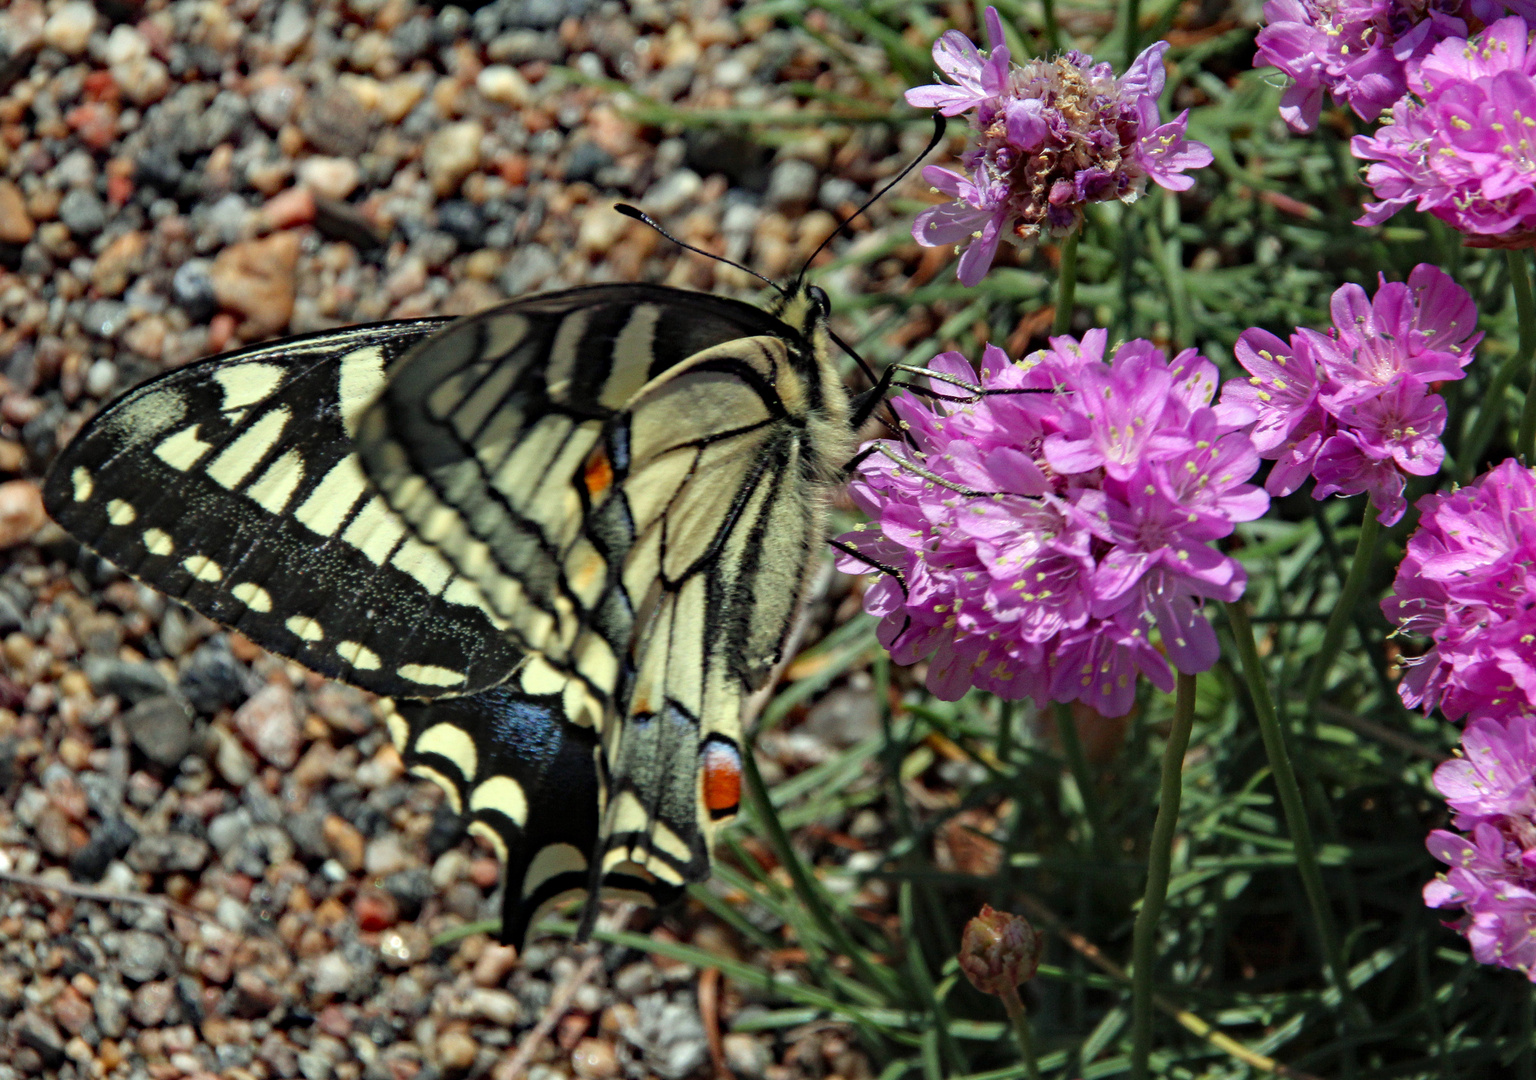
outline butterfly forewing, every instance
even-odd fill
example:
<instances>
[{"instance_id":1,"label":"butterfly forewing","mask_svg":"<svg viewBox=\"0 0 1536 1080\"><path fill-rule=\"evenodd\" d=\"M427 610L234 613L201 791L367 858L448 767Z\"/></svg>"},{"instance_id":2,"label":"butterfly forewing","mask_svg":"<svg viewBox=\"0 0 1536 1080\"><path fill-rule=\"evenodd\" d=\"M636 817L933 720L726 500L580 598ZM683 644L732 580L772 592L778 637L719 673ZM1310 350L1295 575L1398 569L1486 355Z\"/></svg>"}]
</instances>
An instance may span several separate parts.
<instances>
[{"instance_id":1,"label":"butterfly forewing","mask_svg":"<svg viewBox=\"0 0 1536 1080\"><path fill-rule=\"evenodd\" d=\"M45 487L45 505L54 519L109 562L270 649L320 672L381 693L420 696L480 690L503 681L522 656L470 583L402 524L366 478L352 449L349 429L383 382L385 367L396 355L441 330L447 320L423 319L323 333L240 351L184 367L143 384L107 407L60 453Z\"/></svg>"}]
</instances>

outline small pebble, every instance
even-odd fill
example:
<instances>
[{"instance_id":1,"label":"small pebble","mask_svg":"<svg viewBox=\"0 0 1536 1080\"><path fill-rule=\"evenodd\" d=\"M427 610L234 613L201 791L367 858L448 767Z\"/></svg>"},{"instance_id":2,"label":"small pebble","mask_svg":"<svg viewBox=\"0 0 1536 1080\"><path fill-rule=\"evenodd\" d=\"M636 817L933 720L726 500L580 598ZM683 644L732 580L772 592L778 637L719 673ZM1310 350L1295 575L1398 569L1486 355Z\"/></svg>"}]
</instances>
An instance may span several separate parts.
<instances>
[{"instance_id":1,"label":"small pebble","mask_svg":"<svg viewBox=\"0 0 1536 1080\"><path fill-rule=\"evenodd\" d=\"M178 266L172 278L172 295L193 322L206 322L218 310L218 299L212 274L213 262L203 258L191 258Z\"/></svg>"},{"instance_id":2,"label":"small pebble","mask_svg":"<svg viewBox=\"0 0 1536 1080\"><path fill-rule=\"evenodd\" d=\"M477 77L476 87L480 94L489 101L515 108L527 105L531 97L531 86L516 68L503 64L493 64L484 68Z\"/></svg>"},{"instance_id":3,"label":"small pebble","mask_svg":"<svg viewBox=\"0 0 1536 1080\"><path fill-rule=\"evenodd\" d=\"M454 1026L440 1033L434 1047L438 1065L443 1069L452 1072L465 1072L475 1063L479 1050L478 1044L472 1036L460 1027Z\"/></svg>"},{"instance_id":4,"label":"small pebble","mask_svg":"<svg viewBox=\"0 0 1536 1080\"><path fill-rule=\"evenodd\" d=\"M468 1015L483 1018L493 1023L506 1027L511 1027L518 1023L522 1015L522 1005L514 995L505 991L480 987L475 987L466 995L464 1005L465 1011Z\"/></svg>"},{"instance_id":5,"label":"small pebble","mask_svg":"<svg viewBox=\"0 0 1536 1080\"><path fill-rule=\"evenodd\" d=\"M428 138L422 152L422 166L433 188L440 197L452 194L466 176L480 165L480 145L484 130L478 121L464 121L446 125Z\"/></svg>"},{"instance_id":6,"label":"small pebble","mask_svg":"<svg viewBox=\"0 0 1536 1080\"><path fill-rule=\"evenodd\" d=\"M789 157L775 165L771 173L765 199L769 205L784 210L800 209L810 204L817 194L818 170L809 162Z\"/></svg>"},{"instance_id":7,"label":"small pebble","mask_svg":"<svg viewBox=\"0 0 1536 1080\"><path fill-rule=\"evenodd\" d=\"M296 232L284 231L260 239L232 245L221 250L210 269L214 292L221 306L245 317L244 336L254 338L272 336L285 328L292 316L295 297L295 274L302 242Z\"/></svg>"},{"instance_id":8,"label":"small pebble","mask_svg":"<svg viewBox=\"0 0 1536 1080\"><path fill-rule=\"evenodd\" d=\"M357 188L361 174L356 162L346 158L328 157L313 157L302 160L298 165L296 172L299 181L318 195L335 200L344 200Z\"/></svg>"},{"instance_id":9,"label":"small pebble","mask_svg":"<svg viewBox=\"0 0 1536 1080\"><path fill-rule=\"evenodd\" d=\"M703 179L691 169L682 168L673 171L649 188L640 202L641 208L656 216L667 217L679 212L697 196L703 185Z\"/></svg>"},{"instance_id":10,"label":"small pebble","mask_svg":"<svg viewBox=\"0 0 1536 1080\"><path fill-rule=\"evenodd\" d=\"M517 966L517 950L510 946L493 944L488 946L476 961L472 971L472 979L476 985L484 987L498 987Z\"/></svg>"},{"instance_id":11,"label":"small pebble","mask_svg":"<svg viewBox=\"0 0 1536 1080\"><path fill-rule=\"evenodd\" d=\"M377 932L394 925L398 918L398 907L393 897L380 889L365 889L360 891L353 903L353 912L357 919L359 928L366 932Z\"/></svg>"},{"instance_id":12,"label":"small pebble","mask_svg":"<svg viewBox=\"0 0 1536 1080\"><path fill-rule=\"evenodd\" d=\"M127 304L121 301L106 299L97 299L88 304L80 320L82 328L97 337L107 340L114 339L128 327L132 316L131 310Z\"/></svg>"},{"instance_id":13,"label":"small pebble","mask_svg":"<svg viewBox=\"0 0 1536 1080\"><path fill-rule=\"evenodd\" d=\"M126 978L139 983L146 983L170 971L170 952L166 941L158 935L142 930L128 930L121 934L117 948L117 971Z\"/></svg>"},{"instance_id":14,"label":"small pebble","mask_svg":"<svg viewBox=\"0 0 1536 1080\"><path fill-rule=\"evenodd\" d=\"M607 1040L588 1037L580 1040L571 1053L572 1069L584 1080L612 1080L621 1075L622 1069L613 1045Z\"/></svg>"},{"instance_id":15,"label":"small pebble","mask_svg":"<svg viewBox=\"0 0 1536 1080\"><path fill-rule=\"evenodd\" d=\"M93 191L85 188L74 188L65 195L59 206L59 219L76 237L89 238L101 232L107 221L106 208Z\"/></svg>"},{"instance_id":16,"label":"small pebble","mask_svg":"<svg viewBox=\"0 0 1536 1080\"><path fill-rule=\"evenodd\" d=\"M0 483L0 549L12 547L29 540L49 521L43 505L41 490L34 481L19 479Z\"/></svg>"},{"instance_id":17,"label":"small pebble","mask_svg":"<svg viewBox=\"0 0 1536 1080\"><path fill-rule=\"evenodd\" d=\"M312 984L315 994L326 995L337 995L347 991L356 976L354 968L340 952L330 952L320 958L315 966Z\"/></svg>"},{"instance_id":18,"label":"small pebble","mask_svg":"<svg viewBox=\"0 0 1536 1080\"><path fill-rule=\"evenodd\" d=\"M135 1022L146 1028L155 1028L165 1022L174 999L174 990L169 982L149 982L139 987L133 994L130 1013Z\"/></svg>"},{"instance_id":19,"label":"small pebble","mask_svg":"<svg viewBox=\"0 0 1536 1080\"><path fill-rule=\"evenodd\" d=\"M350 872L357 872L363 868L365 857L366 842L361 832L347 820L333 813L327 817L323 824L323 836L333 856Z\"/></svg>"},{"instance_id":20,"label":"small pebble","mask_svg":"<svg viewBox=\"0 0 1536 1080\"><path fill-rule=\"evenodd\" d=\"M57 9L46 21L43 28L43 40L45 44L70 56L78 56L84 52L96 24L97 16L94 7L83 0L69 0Z\"/></svg>"},{"instance_id":21,"label":"small pebble","mask_svg":"<svg viewBox=\"0 0 1536 1080\"><path fill-rule=\"evenodd\" d=\"M193 741L192 717L184 703L168 695L151 697L133 707L123 718L124 725L135 746L154 763L167 767L177 765L191 749Z\"/></svg>"},{"instance_id":22,"label":"small pebble","mask_svg":"<svg viewBox=\"0 0 1536 1080\"><path fill-rule=\"evenodd\" d=\"M292 691L282 684L270 683L263 687L234 713L233 726L251 745L260 757L281 768L290 768L298 761L301 731Z\"/></svg>"},{"instance_id":23,"label":"small pebble","mask_svg":"<svg viewBox=\"0 0 1536 1080\"><path fill-rule=\"evenodd\" d=\"M31 240L35 232L35 224L28 212L25 199L18 187L10 180L0 180L0 242L11 244L25 244Z\"/></svg>"},{"instance_id":24,"label":"small pebble","mask_svg":"<svg viewBox=\"0 0 1536 1080\"><path fill-rule=\"evenodd\" d=\"M87 370L85 385L86 392L93 398L101 399L107 397L115 388L118 376L118 369L114 362L105 358L95 360Z\"/></svg>"}]
</instances>

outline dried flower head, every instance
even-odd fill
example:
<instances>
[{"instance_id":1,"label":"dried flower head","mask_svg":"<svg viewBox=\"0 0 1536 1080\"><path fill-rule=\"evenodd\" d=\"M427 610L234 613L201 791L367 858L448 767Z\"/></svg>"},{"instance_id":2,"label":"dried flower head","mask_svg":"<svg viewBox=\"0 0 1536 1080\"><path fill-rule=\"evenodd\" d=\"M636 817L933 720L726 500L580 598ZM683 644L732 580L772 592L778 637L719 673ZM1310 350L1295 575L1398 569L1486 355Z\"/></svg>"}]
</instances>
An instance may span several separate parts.
<instances>
[{"instance_id":1,"label":"dried flower head","mask_svg":"<svg viewBox=\"0 0 1536 1080\"><path fill-rule=\"evenodd\" d=\"M924 212L914 225L913 236L924 246L958 245L962 250L958 279L972 286L985 274L1004 234L1031 241L1043 231L1063 236L1079 224L1086 203L1116 199L1130 203L1142 193L1149 178L1167 189L1186 190L1194 181L1183 172L1212 162L1208 147L1186 139L1187 110L1166 124L1160 122L1157 100L1165 81L1161 58L1170 46L1161 41L1142 52L1119 80L1110 65L1073 50L1057 58L1011 63L998 14L989 6L986 14L989 48L985 54L957 30L946 33L933 47L934 63L953 81L909 89L905 99L914 106L937 109L947 117L969 112L980 143L963 157L964 173L928 166L923 177L952 201Z\"/></svg>"},{"instance_id":2,"label":"dried flower head","mask_svg":"<svg viewBox=\"0 0 1536 1080\"><path fill-rule=\"evenodd\" d=\"M1251 377L1229 381L1223 388L1222 403L1253 410L1258 418L1251 433L1262 457L1277 461L1265 484L1271 494L1290 494L1312 475L1315 498L1369 492L1381 523L1394 524L1406 510L1405 476L1437 473L1445 454L1438 438L1445 425L1444 400L1430 390L1431 383L1460 379L1482 335L1474 332L1477 311L1468 293L1435 266L1420 263L1405 284L1382 282L1373 299L1358 285L1348 284L1334 292L1331 307L1334 325L1327 334L1300 328L1287 343L1257 327L1241 334L1234 353Z\"/></svg>"},{"instance_id":3,"label":"dried flower head","mask_svg":"<svg viewBox=\"0 0 1536 1080\"><path fill-rule=\"evenodd\" d=\"M1249 436L1236 432L1253 420L1253 412L1210 407L1216 384L1215 366L1188 349L1171 361L1148 341L1129 341L1105 362L1106 331L1093 329L1082 339L1055 337L1051 346L1014 364L994 345L985 350L978 394L965 394L951 380L931 379L932 402L907 393L893 400L906 439L876 443L850 487L854 499L874 522L839 538L845 572L881 571L865 594L865 609L882 618L879 638L900 664L930 658L927 685L939 697L954 701L975 685L1009 699L1082 701L1106 717L1124 715L1133 705L1138 673L1166 691L1174 686L1171 664L1185 673L1208 670L1220 650L1200 607L1206 598L1236 599L1246 583L1241 565L1208 545L1268 509L1268 496L1246 482L1260 462ZM978 375L958 352L935 357L931 369L961 383L976 383Z\"/></svg>"},{"instance_id":4,"label":"dried flower head","mask_svg":"<svg viewBox=\"0 0 1536 1080\"><path fill-rule=\"evenodd\" d=\"M958 958L959 965L972 984L981 992L994 995L1006 994L1034 976L1039 964L1043 943L1040 936L1023 916L997 911L984 903L979 915L969 920L963 932Z\"/></svg>"},{"instance_id":5,"label":"dried flower head","mask_svg":"<svg viewBox=\"0 0 1536 1080\"><path fill-rule=\"evenodd\" d=\"M1516 15L1500 19L1475 38L1456 37L1443 40L1408 74L1411 93L1394 104L1390 121L1371 136L1356 136L1351 143L1355 156L1375 163L1366 168L1366 180L1381 201L1367 204L1358 225L1378 224L1409 205L1436 216L1467 236L1471 247L1536 247L1536 47L1532 46L1534 10L1530 22Z\"/></svg>"},{"instance_id":6,"label":"dried flower head","mask_svg":"<svg viewBox=\"0 0 1536 1080\"><path fill-rule=\"evenodd\" d=\"M1274 66L1294 80L1282 98L1280 113L1292 130L1306 132L1316 126L1325 90L1340 104L1348 104L1363 120L1374 121L1407 91L1410 68L1444 38L1462 37L1505 14L1507 5L1499 0L1269 0L1264 7L1265 26L1258 32L1256 66ZM1519 0L1507 9L1536 14L1536 5Z\"/></svg>"},{"instance_id":7,"label":"dried flower head","mask_svg":"<svg viewBox=\"0 0 1536 1080\"><path fill-rule=\"evenodd\" d=\"M1536 714L1536 472L1511 458L1460 490L1430 495L1419 501L1420 525L1410 538L1391 593L1381 606L1387 617L1407 632L1429 637L1433 645L1424 655L1410 661L1399 693L1408 706L1438 707L1450 719Z\"/></svg>"}]
</instances>

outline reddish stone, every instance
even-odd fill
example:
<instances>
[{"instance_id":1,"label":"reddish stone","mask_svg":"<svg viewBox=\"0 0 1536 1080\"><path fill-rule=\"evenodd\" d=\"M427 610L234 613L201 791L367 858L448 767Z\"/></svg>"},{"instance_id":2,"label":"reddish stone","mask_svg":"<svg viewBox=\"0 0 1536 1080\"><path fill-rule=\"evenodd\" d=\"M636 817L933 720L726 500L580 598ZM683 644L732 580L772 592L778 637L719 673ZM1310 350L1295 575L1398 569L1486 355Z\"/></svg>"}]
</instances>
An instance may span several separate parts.
<instances>
[{"instance_id":1,"label":"reddish stone","mask_svg":"<svg viewBox=\"0 0 1536 1080\"><path fill-rule=\"evenodd\" d=\"M365 932L377 932L394 925L398 920L398 905L390 894L379 889L367 888L360 891L353 904L353 909L358 921L359 928Z\"/></svg>"}]
</instances>

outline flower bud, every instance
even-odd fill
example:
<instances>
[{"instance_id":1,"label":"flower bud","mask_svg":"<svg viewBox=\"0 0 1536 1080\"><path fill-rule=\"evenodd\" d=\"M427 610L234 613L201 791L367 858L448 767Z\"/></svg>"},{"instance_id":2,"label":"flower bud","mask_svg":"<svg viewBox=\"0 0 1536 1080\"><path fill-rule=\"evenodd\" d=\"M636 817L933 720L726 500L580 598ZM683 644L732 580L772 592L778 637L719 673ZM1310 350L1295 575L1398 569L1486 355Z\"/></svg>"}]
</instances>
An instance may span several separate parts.
<instances>
[{"instance_id":1,"label":"flower bud","mask_svg":"<svg viewBox=\"0 0 1536 1080\"><path fill-rule=\"evenodd\" d=\"M968 922L963 933L958 959L961 969L976 988L984 993L1002 995L1035 975L1042 950L1042 939L1025 918L1010 913L997 911L984 904L981 913Z\"/></svg>"}]
</instances>

